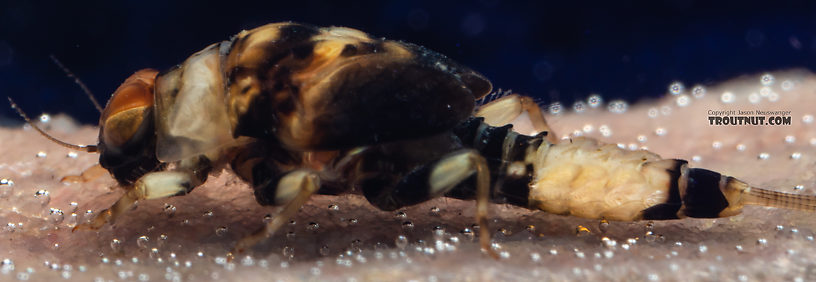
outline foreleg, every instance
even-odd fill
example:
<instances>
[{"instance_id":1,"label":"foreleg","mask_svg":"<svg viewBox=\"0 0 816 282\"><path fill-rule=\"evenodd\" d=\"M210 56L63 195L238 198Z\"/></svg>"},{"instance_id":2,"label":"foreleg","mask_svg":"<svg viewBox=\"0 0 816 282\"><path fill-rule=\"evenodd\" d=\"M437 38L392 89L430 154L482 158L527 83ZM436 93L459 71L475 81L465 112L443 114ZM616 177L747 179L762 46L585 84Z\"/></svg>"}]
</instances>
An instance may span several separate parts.
<instances>
[{"instance_id":1,"label":"foreleg","mask_svg":"<svg viewBox=\"0 0 816 282\"><path fill-rule=\"evenodd\" d=\"M108 223L113 223L117 218L123 214L139 200L164 198L186 194L201 182L195 179L195 175L188 171L162 171L160 172L153 172L146 174L137 180L117 202L111 207L100 212L89 222L77 225L73 230L82 229L96 230Z\"/></svg>"},{"instance_id":2,"label":"foreleg","mask_svg":"<svg viewBox=\"0 0 816 282\"><path fill-rule=\"evenodd\" d=\"M125 187L126 191L124 195L115 203L111 207L100 212L92 219L88 222L79 224L73 228L73 230L82 229L97 230L107 223L113 223L117 218L123 214L139 200L157 199L186 194L205 181L211 168L209 159L200 155L199 157L189 159L178 162L175 170L167 171L149 172L138 179L131 185ZM85 179L84 174L81 178Z\"/></svg>"}]
</instances>

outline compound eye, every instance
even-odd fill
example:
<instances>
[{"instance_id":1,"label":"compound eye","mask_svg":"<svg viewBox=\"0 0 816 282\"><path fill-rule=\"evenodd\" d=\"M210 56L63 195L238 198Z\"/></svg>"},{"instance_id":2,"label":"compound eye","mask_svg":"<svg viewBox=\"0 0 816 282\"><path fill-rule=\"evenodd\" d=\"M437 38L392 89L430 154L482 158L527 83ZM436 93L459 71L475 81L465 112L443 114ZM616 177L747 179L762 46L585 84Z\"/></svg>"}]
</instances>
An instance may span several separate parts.
<instances>
[{"instance_id":1,"label":"compound eye","mask_svg":"<svg viewBox=\"0 0 816 282\"><path fill-rule=\"evenodd\" d=\"M151 69L145 69L137 72L132 75L115 91L102 114L100 122L101 129L100 136L100 141L108 147L121 146L130 141L139 130L145 119L146 112L153 106L154 92L154 83L158 71Z\"/></svg>"}]
</instances>

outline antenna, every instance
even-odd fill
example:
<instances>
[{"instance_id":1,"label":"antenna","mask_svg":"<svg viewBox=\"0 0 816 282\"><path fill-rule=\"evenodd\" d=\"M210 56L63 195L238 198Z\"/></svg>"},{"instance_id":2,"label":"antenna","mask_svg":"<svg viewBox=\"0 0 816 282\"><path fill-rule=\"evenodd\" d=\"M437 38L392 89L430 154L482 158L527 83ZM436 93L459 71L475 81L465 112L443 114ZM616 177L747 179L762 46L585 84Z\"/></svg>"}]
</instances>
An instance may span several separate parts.
<instances>
[{"instance_id":1,"label":"antenna","mask_svg":"<svg viewBox=\"0 0 816 282\"><path fill-rule=\"evenodd\" d=\"M64 71L69 78L73 78L75 83L79 85L94 105L95 107L100 113L103 112L103 109L87 86L73 73L66 67L51 53L50 57L53 62L60 68Z\"/></svg>"},{"instance_id":2,"label":"antenna","mask_svg":"<svg viewBox=\"0 0 816 282\"><path fill-rule=\"evenodd\" d=\"M19 115L31 126L46 138L55 143L62 146L70 149L92 153L98 152L98 149L96 145L76 145L67 143L49 135L43 130L33 123L17 104L9 97L7 97L12 109L16 110Z\"/></svg>"}]
</instances>

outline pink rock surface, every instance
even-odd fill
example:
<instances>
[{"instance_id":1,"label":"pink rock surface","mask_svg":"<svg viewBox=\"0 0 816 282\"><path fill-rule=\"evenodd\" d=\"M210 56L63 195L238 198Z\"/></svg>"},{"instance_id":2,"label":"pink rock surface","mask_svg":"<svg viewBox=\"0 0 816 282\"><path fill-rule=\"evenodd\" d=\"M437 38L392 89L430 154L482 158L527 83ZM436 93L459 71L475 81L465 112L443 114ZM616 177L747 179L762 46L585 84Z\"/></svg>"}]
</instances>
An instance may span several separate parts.
<instances>
[{"instance_id":1,"label":"pink rock surface","mask_svg":"<svg viewBox=\"0 0 816 282\"><path fill-rule=\"evenodd\" d=\"M47 141L29 128L0 128L0 218L0 280L98 279L103 280L339 280L343 281L392 280L662 280L816 280L816 243L813 239L816 222L812 213L749 206L743 215L719 219L689 219L648 222L611 222L602 228L599 221L549 214L503 205L491 205L491 227L501 259L495 260L481 253L472 233L474 202L442 198L394 212L378 211L358 196L314 196L292 222L273 237L229 263L225 256L236 241L263 225L265 215L275 215L280 208L258 206L249 187L226 170L186 196L142 202L115 223L98 231L71 231L72 226L88 217L86 211L97 211L112 204L121 193L114 180L106 176L86 184L60 184L62 176L78 174L96 163L98 155L72 152ZM691 86L682 94L630 105L624 113L608 112L606 103L579 113L566 106L561 113L547 116L558 136L585 135L636 149L644 147L667 158L690 159L690 165L715 170L763 187L791 193L816 194L816 92L816 78L807 72L775 72L772 85L763 86L757 74L706 87L704 98L693 97ZM791 110L792 126L709 126L707 110ZM57 137L72 143L95 143L97 128L73 125L68 118L56 116L42 125ZM723 92L734 93L734 102L722 103ZM688 106L678 106L677 99L688 99ZM590 232L575 232L581 226Z\"/></svg>"}]
</instances>

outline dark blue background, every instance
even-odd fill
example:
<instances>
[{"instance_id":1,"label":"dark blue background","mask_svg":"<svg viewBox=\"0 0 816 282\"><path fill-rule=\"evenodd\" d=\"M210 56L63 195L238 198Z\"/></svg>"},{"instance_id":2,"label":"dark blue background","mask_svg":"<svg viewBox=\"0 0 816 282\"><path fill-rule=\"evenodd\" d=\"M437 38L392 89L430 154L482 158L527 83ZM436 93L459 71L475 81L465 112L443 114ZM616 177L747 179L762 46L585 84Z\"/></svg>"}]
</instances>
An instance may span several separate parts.
<instances>
[{"instance_id":1,"label":"dark blue background","mask_svg":"<svg viewBox=\"0 0 816 282\"><path fill-rule=\"evenodd\" d=\"M98 114L76 85L51 63L48 54L53 54L85 81L102 103L120 83L137 69L148 67L165 69L184 60L188 56L211 43L227 39L238 31L273 22L289 20L323 26L333 25L357 28L377 36L414 42L447 55L485 74L497 88L511 89L536 97L543 103L561 101L568 105L593 93L600 93L605 99L622 98L630 101L663 95L671 81L683 81L689 89L695 83L711 83L743 74L795 67L816 68L816 8L808 1L792 2L762 1L670 1L664 2L570 1L526 3L489 0L468 2L418 1L380 1L367 3L343 1L298 0L287 2L268 1L252 4L241 4L237 1L204 2L134 1L124 3L59 1L55 3L17 1L0 5L0 87L5 95L13 97L31 114L65 112L87 123L96 123ZM8 106L0 106L0 118L14 118Z\"/></svg>"}]
</instances>

